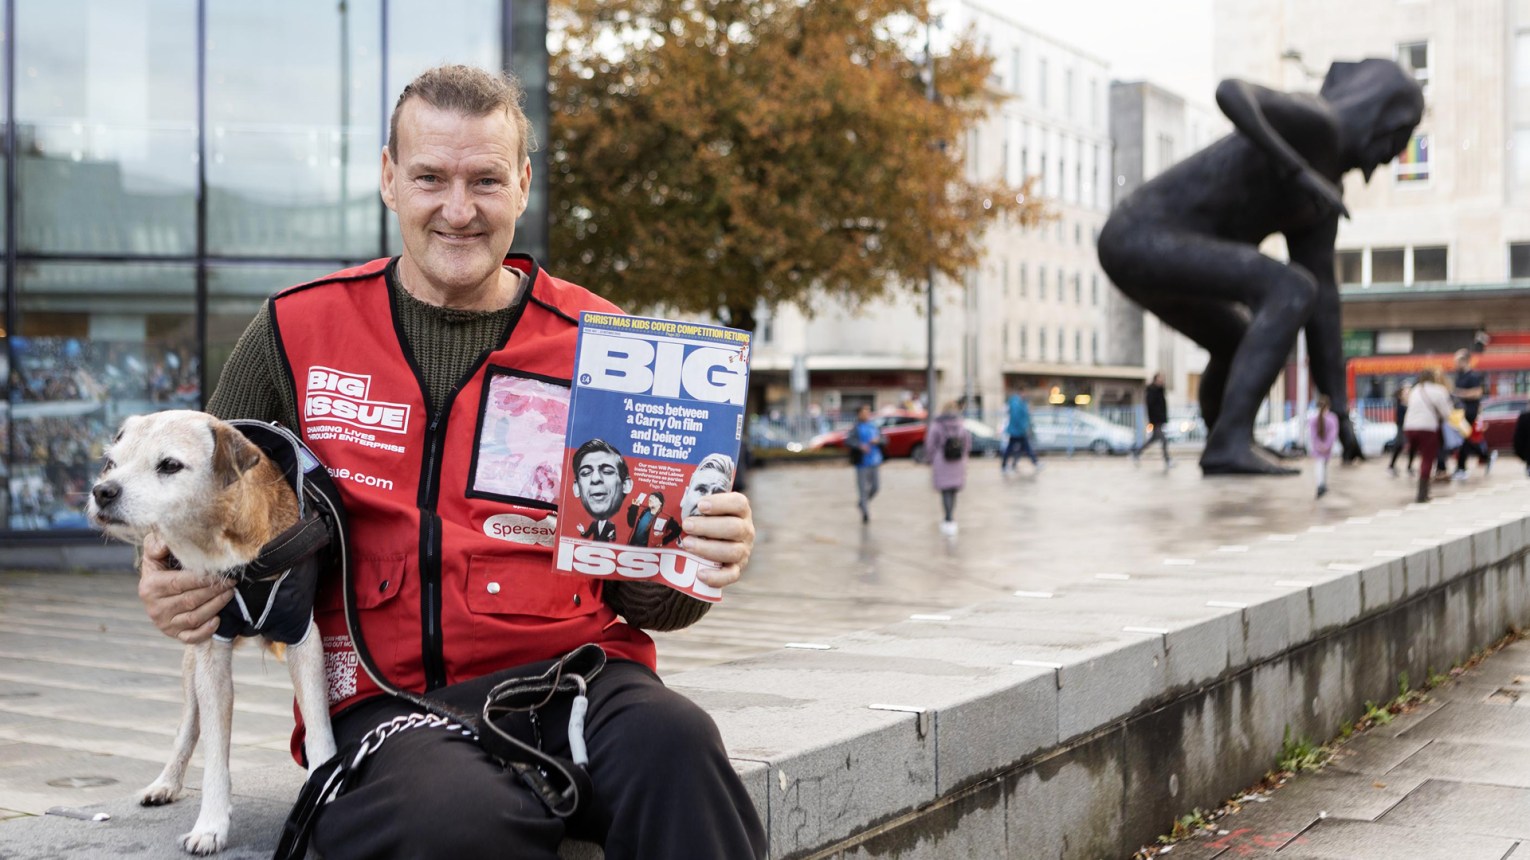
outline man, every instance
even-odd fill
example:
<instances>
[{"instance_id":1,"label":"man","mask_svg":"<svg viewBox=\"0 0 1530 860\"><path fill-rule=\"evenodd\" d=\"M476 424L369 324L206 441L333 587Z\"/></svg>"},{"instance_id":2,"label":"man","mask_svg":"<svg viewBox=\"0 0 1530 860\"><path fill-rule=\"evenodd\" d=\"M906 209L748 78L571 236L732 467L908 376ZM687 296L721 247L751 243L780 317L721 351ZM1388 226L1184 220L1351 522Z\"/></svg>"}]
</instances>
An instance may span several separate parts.
<instances>
[{"instance_id":1,"label":"man","mask_svg":"<svg viewBox=\"0 0 1530 860\"><path fill-rule=\"evenodd\" d=\"M1132 451L1133 462L1139 462L1142 451L1151 446L1154 441L1160 442L1162 446L1164 466L1167 470L1172 464L1165 429L1168 421L1163 372L1155 372L1150 383L1145 388L1145 400L1148 437Z\"/></svg>"},{"instance_id":2,"label":"man","mask_svg":"<svg viewBox=\"0 0 1530 860\"><path fill-rule=\"evenodd\" d=\"M1334 245L1339 218L1347 215L1340 186L1345 172L1358 169L1366 179L1405 149L1424 113L1424 96L1415 78L1390 59L1332 63L1318 95L1283 93L1233 79L1220 83L1216 101L1236 130L1160 174L1118 204L1101 230L1097 246L1101 266L1125 295L1205 348L1211 354L1199 388L1202 415L1210 431L1199 461L1204 474L1295 475L1254 452L1252 434L1259 407L1287 360L1298 332L1305 329L1313 379L1319 392L1331 397L1346 461L1362 456L1348 416L1339 290L1335 278ZM1286 237L1289 265L1260 253L1259 243L1276 231Z\"/></svg>"},{"instance_id":3,"label":"man","mask_svg":"<svg viewBox=\"0 0 1530 860\"><path fill-rule=\"evenodd\" d=\"M391 684L476 714L489 686L502 679L539 674L557 658L588 642L600 644L611 660L589 683L584 738L593 785L577 818L564 820L471 739L430 726L389 736L317 819L312 841L323 857L554 857L565 832L604 842L606 858L764 857L764 832L708 715L657 680L650 630L676 629L697 621L708 605L661 585L557 575L539 533L497 538L483 528L488 517L510 513L534 521L557 513L548 502L494 496L471 488L486 378L503 372L559 381L572 377L577 316L582 310L620 311L584 289L552 277L523 255L505 259L530 188L529 133L518 84L477 69L453 65L427 71L405 88L395 107L382 160L381 197L397 216L405 250L396 261L379 260L277 294L241 337L209 406L219 416L278 420L295 427L336 477L348 510L356 612L375 670ZM335 577L321 582L315 614L330 664L330 708L342 750L379 725L419 710L381 692L368 672L358 674ZM161 547L145 547L140 594L158 628L186 643L210 637L228 593L169 571ZM736 581L751 552L754 531L747 498L726 492L700 501L680 546L720 565L698 575L719 588ZM520 742L569 759L572 696L561 695L505 724Z\"/></svg>"},{"instance_id":4,"label":"man","mask_svg":"<svg viewBox=\"0 0 1530 860\"><path fill-rule=\"evenodd\" d=\"M665 498L662 492L652 492L645 500L641 498L630 505L627 514L627 521L631 531L628 541L628 545L641 546L669 546L680 536L680 525L672 518L662 516Z\"/></svg>"},{"instance_id":5,"label":"man","mask_svg":"<svg viewBox=\"0 0 1530 860\"><path fill-rule=\"evenodd\" d=\"M1475 428L1484 390L1484 382L1482 374L1472 368L1471 352L1465 348L1454 353L1456 371L1452 393L1464 411L1466 424ZM1491 463L1490 456L1484 447L1467 438L1463 440L1458 449L1456 470L1452 476L1453 481L1466 479L1466 461L1469 453L1476 453L1484 463Z\"/></svg>"},{"instance_id":6,"label":"man","mask_svg":"<svg viewBox=\"0 0 1530 860\"><path fill-rule=\"evenodd\" d=\"M1027 387L1022 383L1007 399L1008 418L1006 428L1008 440L1001 459L1001 473L1013 472L1022 453L1030 459L1035 469L1040 470L1041 464L1033 449L1030 439L1031 419L1027 397Z\"/></svg>"},{"instance_id":7,"label":"man","mask_svg":"<svg viewBox=\"0 0 1530 860\"><path fill-rule=\"evenodd\" d=\"M878 427L872 421L872 411L869 405L862 405L857 412L857 422L847 438L847 444L860 453L858 460L853 460L856 477L858 504L863 524L869 522L869 501L879 492L879 467L883 460L883 438Z\"/></svg>"},{"instance_id":8,"label":"man","mask_svg":"<svg viewBox=\"0 0 1530 860\"><path fill-rule=\"evenodd\" d=\"M682 518L689 518L696 515L704 499L716 494L728 492L734 478L734 461L725 454L713 453L703 458L694 471L681 500Z\"/></svg>"},{"instance_id":9,"label":"man","mask_svg":"<svg viewBox=\"0 0 1530 860\"><path fill-rule=\"evenodd\" d=\"M589 439L577 449L571 461L575 481L573 491L593 521L581 532L585 538L596 541L616 542L616 526L610 519L619 509L632 488L628 467L622 455L602 439Z\"/></svg>"},{"instance_id":10,"label":"man","mask_svg":"<svg viewBox=\"0 0 1530 860\"><path fill-rule=\"evenodd\" d=\"M1527 476L1530 476L1530 404L1517 416L1513 436L1512 446L1515 454L1526 463Z\"/></svg>"}]
</instances>

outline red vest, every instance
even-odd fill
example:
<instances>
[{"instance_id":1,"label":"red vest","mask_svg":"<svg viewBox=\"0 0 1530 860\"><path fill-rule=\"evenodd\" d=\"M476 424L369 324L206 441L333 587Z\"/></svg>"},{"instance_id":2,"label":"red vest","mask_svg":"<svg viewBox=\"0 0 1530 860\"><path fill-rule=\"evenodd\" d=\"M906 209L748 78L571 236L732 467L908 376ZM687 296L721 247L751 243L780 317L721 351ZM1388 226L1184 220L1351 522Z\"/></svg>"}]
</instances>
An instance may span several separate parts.
<instances>
[{"instance_id":1,"label":"red vest","mask_svg":"<svg viewBox=\"0 0 1530 860\"><path fill-rule=\"evenodd\" d=\"M351 558L362 636L378 668L391 683L420 693L513 666L555 657L589 641L601 644L611 656L655 666L654 644L646 634L621 622L601 597L602 581L553 571L552 550L578 314L581 310L621 311L583 288L551 277L529 257L514 255L505 262L531 277L534 286L519 299L500 345L479 362L445 401L441 414L432 414L403 335L382 259L286 290L272 298L272 320L296 398L301 436L334 475L348 511ZM358 664L346 628L339 577L320 584L314 615L323 638L332 714L380 691ZM294 755L301 747L301 724L293 740Z\"/></svg>"}]
</instances>

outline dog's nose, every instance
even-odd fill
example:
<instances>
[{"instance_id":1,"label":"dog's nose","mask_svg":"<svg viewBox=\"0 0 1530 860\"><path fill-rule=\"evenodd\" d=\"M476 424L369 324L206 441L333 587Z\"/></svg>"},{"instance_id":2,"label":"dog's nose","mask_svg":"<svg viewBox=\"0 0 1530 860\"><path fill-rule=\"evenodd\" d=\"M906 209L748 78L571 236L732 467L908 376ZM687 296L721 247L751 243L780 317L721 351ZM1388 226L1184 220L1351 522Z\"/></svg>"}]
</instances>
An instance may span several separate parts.
<instances>
[{"instance_id":1,"label":"dog's nose","mask_svg":"<svg viewBox=\"0 0 1530 860\"><path fill-rule=\"evenodd\" d=\"M95 485L92 489L93 498L99 507L106 507L116 500L120 496L121 486L117 481L107 481Z\"/></svg>"}]
</instances>

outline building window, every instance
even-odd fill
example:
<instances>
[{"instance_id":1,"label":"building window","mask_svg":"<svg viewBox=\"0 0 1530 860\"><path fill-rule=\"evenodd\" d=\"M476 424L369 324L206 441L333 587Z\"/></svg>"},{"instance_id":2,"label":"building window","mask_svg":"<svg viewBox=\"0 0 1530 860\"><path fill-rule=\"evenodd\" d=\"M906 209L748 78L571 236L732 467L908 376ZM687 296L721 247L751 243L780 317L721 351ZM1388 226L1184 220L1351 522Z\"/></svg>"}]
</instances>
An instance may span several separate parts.
<instances>
[{"instance_id":1,"label":"building window","mask_svg":"<svg viewBox=\"0 0 1530 860\"><path fill-rule=\"evenodd\" d=\"M1524 243L1510 243L1509 248L1509 278L1514 279L1525 279L1530 278L1530 242Z\"/></svg>"},{"instance_id":2,"label":"building window","mask_svg":"<svg viewBox=\"0 0 1530 860\"><path fill-rule=\"evenodd\" d=\"M1038 91L1038 100L1041 108L1046 109L1048 106L1048 61L1044 58L1039 60L1037 81Z\"/></svg>"},{"instance_id":3,"label":"building window","mask_svg":"<svg viewBox=\"0 0 1530 860\"><path fill-rule=\"evenodd\" d=\"M1074 335L1074 359L1076 363L1082 363L1082 333L1076 331Z\"/></svg>"},{"instance_id":4,"label":"building window","mask_svg":"<svg viewBox=\"0 0 1530 860\"><path fill-rule=\"evenodd\" d=\"M1363 272L1363 251L1357 250L1341 250L1335 252L1335 276L1338 284L1362 284Z\"/></svg>"},{"instance_id":5,"label":"building window","mask_svg":"<svg viewBox=\"0 0 1530 860\"><path fill-rule=\"evenodd\" d=\"M1060 268L1057 273L1057 295L1059 304L1065 302L1066 298L1066 275Z\"/></svg>"},{"instance_id":6,"label":"building window","mask_svg":"<svg viewBox=\"0 0 1530 860\"><path fill-rule=\"evenodd\" d=\"M1009 293L1009 272L1007 260L1001 260L1001 286L1003 296L1008 297Z\"/></svg>"},{"instance_id":7,"label":"building window","mask_svg":"<svg viewBox=\"0 0 1530 860\"><path fill-rule=\"evenodd\" d=\"M1010 333L1007 325L1002 327L1002 340L1003 356L1006 361L1010 356Z\"/></svg>"},{"instance_id":8,"label":"building window","mask_svg":"<svg viewBox=\"0 0 1530 860\"><path fill-rule=\"evenodd\" d=\"M1437 247L1414 247L1413 252L1413 266L1412 283L1448 281L1448 249L1442 245Z\"/></svg>"},{"instance_id":9,"label":"building window","mask_svg":"<svg viewBox=\"0 0 1530 860\"><path fill-rule=\"evenodd\" d=\"M1424 183L1430 179L1430 140L1428 134L1414 134L1405 149L1394 161L1394 175L1398 183Z\"/></svg>"},{"instance_id":10,"label":"building window","mask_svg":"<svg viewBox=\"0 0 1530 860\"><path fill-rule=\"evenodd\" d=\"M1163 172L1173 165L1175 157L1173 137L1167 134L1158 134L1158 172Z\"/></svg>"},{"instance_id":11,"label":"building window","mask_svg":"<svg viewBox=\"0 0 1530 860\"><path fill-rule=\"evenodd\" d=\"M1397 62L1414 77L1427 96L1430 79L1429 45L1427 41L1400 43L1397 48Z\"/></svg>"},{"instance_id":12,"label":"building window","mask_svg":"<svg viewBox=\"0 0 1530 860\"><path fill-rule=\"evenodd\" d=\"M1058 327L1056 345L1057 360L1060 362L1066 361L1066 338L1064 329Z\"/></svg>"},{"instance_id":13,"label":"building window","mask_svg":"<svg viewBox=\"0 0 1530 860\"><path fill-rule=\"evenodd\" d=\"M1038 267L1038 300L1045 300L1047 289L1047 272L1045 267Z\"/></svg>"},{"instance_id":14,"label":"building window","mask_svg":"<svg viewBox=\"0 0 1530 860\"><path fill-rule=\"evenodd\" d=\"M1042 361L1046 360L1047 331L1045 326L1038 328L1038 358Z\"/></svg>"},{"instance_id":15,"label":"building window","mask_svg":"<svg viewBox=\"0 0 1530 860\"><path fill-rule=\"evenodd\" d=\"M1019 268L1019 296L1023 298L1027 297L1028 289L1028 270L1026 264L1022 263Z\"/></svg>"},{"instance_id":16,"label":"building window","mask_svg":"<svg viewBox=\"0 0 1530 860\"><path fill-rule=\"evenodd\" d=\"M1100 363L1099 354L1099 336L1097 331L1091 334L1091 363L1097 365Z\"/></svg>"},{"instance_id":17,"label":"building window","mask_svg":"<svg viewBox=\"0 0 1530 860\"><path fill-rule=\"evenodd\" d=\"M1064 103L1065 115L1070 119L1074 117L1075 102L1074 91L1074 71L1070 69L1065 70L1064 87Z\"/></svg>"},{"instance_id":18,"label":"building window","mask_svg":"<svg viewBox=\"0 0 1530 860\"><path fill-rule=\"evenodd\" d=\"M1379 248L1372 250L1372 266L1371 283L1395 283L1400 284L1405 282L1405 248Z\"/></svg>"},{"instance_id":19,"label":"building window","mask_svg":"<svg viewBox=\"0 0 1530 860\"><path fill-rule=\"evenodd\" d=\"M1011 76L1010 85L1011 91L1018 95L1022 95L1022 55L1019 48L1013 48L1011 51Z\"/></svg>"},{"instance_id":20,"label":"building window","mask_svg":"<svg viewBox=\"0 0 1530 860\"><path fill-rule=\"evenodd\" d=\"M1082 305L1081 290L1081 274L1075 274L1073 279L1074 295L1074 300L1076 305Z\"/></svg>"},{"instance_id":21,"label":"building window","mask_svg":"<svg viewBox=\"0 0 1530 860\"><path fill-rule=\"evenodd\" d=\"M1099 283L1097 274L1091 274L1091 304L1098 307L1099 301Z\"/></svg>"}]
</instances>

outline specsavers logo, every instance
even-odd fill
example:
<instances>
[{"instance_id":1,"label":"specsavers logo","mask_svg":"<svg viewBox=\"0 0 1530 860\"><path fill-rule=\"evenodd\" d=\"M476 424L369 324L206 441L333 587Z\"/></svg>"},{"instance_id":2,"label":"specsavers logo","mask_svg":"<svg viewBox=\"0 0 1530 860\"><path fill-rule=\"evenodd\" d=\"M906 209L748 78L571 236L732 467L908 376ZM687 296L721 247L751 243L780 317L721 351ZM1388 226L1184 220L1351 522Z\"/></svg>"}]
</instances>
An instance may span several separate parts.
<instances>
[{"instance_id":1,"label":"specsavers logo","mask_svg":"<svg viewBox=\"0 0 1530 860\"><path fill-rule=\"evenodd\" d=\"M400 434L406 433L411 407L407 404L368 400L371 375L361 375L319 366L313 366L308 369L305 397L305 418L309 420L329 420L372 431Z\"/></svg>"},{"instance_id":2,"label":"specsavers logo","mask_svg":"<svg viewBox=\"0 0 1530 860\"><path fill-rule=\"evenodd\" d=\"M553 546L557 521L555 513L541 520L535 520L520 514L498 514L485 520L483 530L486 535L502 540L531 545Z\"/></svg>"}]
</instances>

